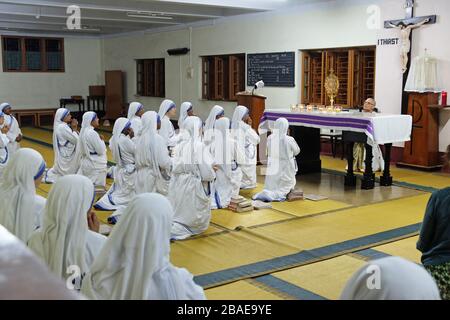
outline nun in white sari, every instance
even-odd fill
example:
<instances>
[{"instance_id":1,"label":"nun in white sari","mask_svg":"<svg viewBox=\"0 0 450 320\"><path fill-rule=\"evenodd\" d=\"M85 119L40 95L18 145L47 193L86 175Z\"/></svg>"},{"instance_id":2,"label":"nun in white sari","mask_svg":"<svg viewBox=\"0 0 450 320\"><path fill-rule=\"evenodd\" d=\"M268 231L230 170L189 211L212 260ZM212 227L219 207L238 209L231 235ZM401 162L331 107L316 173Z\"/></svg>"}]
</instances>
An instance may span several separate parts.
<instances>
[{"instance_id":1,"label":"nun in white sari","mask_svg":"<svg viewBox=\"0 0 450 320\"><path fill-rule=\"evenodd\" d=\"M136 194L154 192L167 195L170 179L170 173L172 165L172 159L170 158L168 149L164 139L159 135L157 130L159 123L159 115L153 111L148 111L143 116L143 128L142 133L137 142L136 159L137 174L136 175Z\"/></svg>"},{"instance_id":2,"label":"nun in white sari","mask_svg":"<svg viewBox=\"0 0 450 320\"><path fill-rule=\"evenodd\" d=\"M3 126L4 122L5 121L3 112L0 111L0 180L2 176L4 168L5 168L8 162L9 157L10 157L8 148L9 142L9 138L8 140L7 134L9 130L9 127L5 126Z\"/></svg>"},{"instance_id":3,"label":"nun in white sari","mask_svg":"<svg viewBox=\"0 0 450 320\"><path fill-rule=\"evenodd\" d=\"M439 290L433 278L423 267L399 257L389 257L382 259L371 261L355 273L347 283L340 297L341 300L441 300Z\"/></svg>"},{"instance_id":4,"label":"nun in white sari","mask_svg":"<svg viewBox=\"0 0 450 320\"><path fill-rule=\"evenodd\" d=\"M210 146L214 141L214 130L215 124L217 120L224 116L224 108L218 105L215 105L211 110L208 117L205 122L203 130L204 134L203 141L205 145Z\"/></svg>"},{"instance_id":5,"label":"nun in white sari","mask_svg":"<svg viewBox=\"0 0 450 320\"><path fill-rule=\"evenodd\" d=\"M81 156L81 164L79 173L91 179L95 186L105 188L106 183L107 165L107 160L106 145L99 135L94 129L94 126L98 127L98 118L95 112L86 112L83 116L82 124L79 141Z\"/></svg>"},{"instance_id":6,"label":"nun in white sari","mask_svg":"<svg viewBox=\"0 0 450 320\"><path fill-rule=\"evenodd\" d=\"M160 136L166 141L166 145L172 148L178 143L179 137L176 133L173 125L171 121L170 122L170 117L176 116L176 106L174 102L170 100L164 100L161 104L158 114L161 120L161 127L159 131Z\"/></svg>"},{"instance_id":7,"label":"nun in white sari","mask_svg":"<svg viewBox=\"0 0 450 320\"><path fill-rule=\"evenodd\" d=\"M76 151L79 137L79 133L75 130L72 129L66 121L71 121L70 113L69 109L61 108L57 110L54 118L53 135L54 163L53 167L48 170L44 179L46 183L55 183L58 178L70 174L74 174L78 171L80 163L79 155Z\"/></svg>"},{"instance_id":8,"label":"nun in white sari","mask_svg":"<svg viewBox=\"0 0 450 320\"><path fill-rule=\"evenodd\" d=\"M284 118L278 118L275 123L273 133L269 137L267 142L268 154L268 164L265 181L264 190L253 197L254 200L259 200L267 202L278 201L285 201L287 196L291 190L293 190L296 184L297 163L295 157L300 153L300 149L297 143L293 137L287 135L289 126L288 120Z\"/></svg>"},{"instance_id":9,"label":"nun in white sari","mask_svg":"<svg viewBox=\"0 0 450 320\"><path fill-rule=\"evenodd\" d=\"M186 269L174 267L170 262L170 236L173 211L168 200L161 195L144 193L135 197L124 211L123 217L114 228L108 240L83 281L81 292L88 298L99 300L204 300L205 296L202 288L193 282L193 276Z\"/></svg>"},{"instance_id":10,"label":"nun in white sari","mask_svg":"<svg viewBox=\"0 0 450 320\"><path fill-rule=\"evenodd\" d=\"M133 129L134 135L136 139L140 136L142 127L142 122L141 118L144 112L144 108L142 104L138 102L132 102L129 106L127 118L131 123L131 128Z\"/></svg>"},{"instance_id":11,"label":"nun in white sari","mask_svg":"<svg viewBox=\"0 0 450 320\"><path fill-rule=\"evenodd\" d=\"M240 166L243 175L241 183L241 189L252 189L256 187L257 183L256 171L257 159L257 146L260 141L259 135L255 131L247 122L251 120L248 108L244 106L237 106L233 115L231 126L234 138L237 142L242 154L245 156Z\"/></svg>"},{"instance_id":12,"label":"nun in white sari","mask_svg":"<svg viewBox=\"0 0 450 320\"><path fill-rule=\"evenodd\" d=\"M173 239L184 239L197 234L204 232L209 226L211 214L211 201L210 197L211 193L210 183L215 179L214 165L214 161L208 149L201 141L202 120L197 117L188 117L184 123L184 129L189 137L181 141L176 147L174 151L173 168L168 197L173 207L175 213L173 221L172 236Z\"/></svg>"},{"instance_id":13,"label":"nun in white sari","mask_svg":"<svg viewBox=\"0 0 450 320\"><path fill-rule=\"evenodd\" d=\"M178 122L179 131L183 129L183 123L185 119L189 116L193 116L193 106L191 102L183 102L181 105L180 110L180 114Z\"/></svg>"},{"instance_id":14,"label":"nun in white sari","mask_svg":"<svg viewBox=\"0 0 450 320\"><path fill-rule=\"evenodd\" d=\"M21 148L11 158L6 167L2 178L0 181L0 194L2 198L2 203L0 209L0 224L24 242L28 240L33 231L41 225L41 213L44 208L46 199L36 194L36 186L40 183L45 170L45 163L43 158L37 151L27 148Z\"/></svg>"},{"instance_id":15,"label":"nun in white sari","mask_svg":"<svg viewBox=\"0 0 450 320\"><path fill-rule=\"evenodd\" d=\"M9 140L9 147L8 150L11 157L20 147L19 143L22 138L22 133L19 126L18 122L15 117L11 113L11 105L8 103L2 103L0 106L0 111L4 113L4 124L0 125L1 129L4 126L8 126L10 131L6 134Z\"/></svg>"},{"instance_id":16,"label":"nun in white sari","mask_svg":"<svg viewBox=\"0 0 450 320\"><path fill-rule=\"evenodd\" d=\"M29 248L42 258L54 274L64 279L75 276L75 268L79 268L79 277L75 277L74 281L75 287L80 288L80 282L107 239L103 235L89 230L88 225L88 214L91 210L94 198L94 186L88 178L78 175L68 175L58 179L51 190L44 211L42 227L34 232L28 242Z\"/></svg>"},{"instance_id":17,"label":"nun in white sari","mask_svg":"<svg viewBox=\"0 0 450 320\"><path fill-rule=\"evenodd\" d=\"M136 148L134 142L129 135L132 131L131 126L131 122L125 118L118 118L114 124L113 135L109 143L109 148L111 149L113 158L116 164L114 168L114 182L106 194L96 203L95 208L101 210L110 211L114 211L127 205L130 200L134 197L135 193L136 172L135 157Z\"/></svg>"},{"instance_id":18,"label":"nun in white sari","mask_svg":"<svg viewBox=\"0 0 450 320\"><path fill-rule=\"evenodd\" d=\"M224 117L217 120L215 124L214 135L214 142L211 146L210 149L217 167L215 183L212 183L211 198L212 201L211 208L216 209L227 208L230 203L232 197L235 197L239 195L240 185L242 178L242 172L238 163L238 162L242 155L238 155L239 149L235 140L231 138L230 127L230 120Z\"/></svg>"}]
</instances>

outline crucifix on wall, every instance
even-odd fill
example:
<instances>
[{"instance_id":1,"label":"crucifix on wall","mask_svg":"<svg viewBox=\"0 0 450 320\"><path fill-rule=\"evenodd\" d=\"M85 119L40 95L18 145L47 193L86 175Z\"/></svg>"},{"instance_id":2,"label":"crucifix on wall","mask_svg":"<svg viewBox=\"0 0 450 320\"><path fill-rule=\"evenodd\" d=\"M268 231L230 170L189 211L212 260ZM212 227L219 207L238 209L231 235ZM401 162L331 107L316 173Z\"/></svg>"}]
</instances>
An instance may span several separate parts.
<instances>
[{"instance_id":1,"label":"crucifix on wall","mask_svg":"<svg viewBox=\"0 0 450 320\"><path fill-rule=\"evenodd\" d=\"M436 15L425 16L419 17L414 17L414 12L415 0L406 0L404 7L406 11L405 19L394 20L384 21L384 28L398 28L401 32L402 42L401 55L403 78L403 84L402 88L406 88L405 87L407 81L408 73L411 63L411 55L412 33L413 29L415 29L427 24L436 24ZM402 113L406 113L408 105L408 94L405 92L403 92L402 103Z\"/></svg>"}]
</instances>

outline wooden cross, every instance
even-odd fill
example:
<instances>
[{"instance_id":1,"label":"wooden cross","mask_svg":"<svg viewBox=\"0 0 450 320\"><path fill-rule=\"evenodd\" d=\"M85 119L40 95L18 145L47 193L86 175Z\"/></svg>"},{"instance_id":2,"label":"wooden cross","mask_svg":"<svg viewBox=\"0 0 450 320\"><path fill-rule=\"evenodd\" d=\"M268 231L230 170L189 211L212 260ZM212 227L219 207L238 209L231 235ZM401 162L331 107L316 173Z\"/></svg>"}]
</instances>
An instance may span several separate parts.
<instances>
[{"instance_id":1,"label":"wooden cross","mask_svg":"<svg viewBox=\"0 0 450 320\"><path fill-rule=\"evenodd\" d=\"M436 24L436 15L425 16L419 17L414 17L414 10L415 0L407 0L404 6L406 10L406 14L405 19L393 20L383 22L385 28L392 28L401 26L405 28L409 26L414 25L421 23L426 24ZM402 101L402 113L405 114L407 113L408 103L408 93L403 90ZM408 59L407 70L403 76L403 84L402 88L404 89L406 84L409 71L411 64L411 49L408 54ZM412 44L412 32L411 32L409 40ZM429 20L426 22L424 21Z\"/></svg>"}]
</instances>

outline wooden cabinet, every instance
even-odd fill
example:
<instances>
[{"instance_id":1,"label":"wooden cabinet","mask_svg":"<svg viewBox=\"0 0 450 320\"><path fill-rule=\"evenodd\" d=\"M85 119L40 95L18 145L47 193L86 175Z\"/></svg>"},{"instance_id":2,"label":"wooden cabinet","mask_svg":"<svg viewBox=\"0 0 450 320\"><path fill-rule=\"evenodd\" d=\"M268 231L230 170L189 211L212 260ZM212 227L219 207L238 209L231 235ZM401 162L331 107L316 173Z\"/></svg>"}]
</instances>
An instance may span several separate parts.
<instances>
[{"instance_id":1,"label":"wooden cabinet","mask_svg":"<svg viewBox=\"0 0 450 320\"><path fill-rule=\"evenodd\" d=\"M439 110L431 106L438 104L439 95L436 93L410 93L408 101L408 114L413 117L413 123L411 141L405 144L402 162L397 164L399 166L410 166L425 169L435 169L441 167L442 162L439 155Z\"/></svg>"},{"instance_id":2,"label":"wooden cabinet","mask_svg":"<svg viewBox=\"0 0 450 320\"><path fill-rule=\"evenodd\" d=\"M345 107L355 108L362 105L365 99L374 96L375 78L375 47L363 47L359 48L351 48L329 49L302 51L302 103L306 104L327 105L330 103L324 87L325 80L332 70L337 76L340 82L340 86L338 95L335 100L336 104Z\"/></svg>"},{"instance_id":3,"label":"wooden cabinet","mask_svg":"<svg viewBox=\"0 0 450 320\"><path fill-rule=\"evenodd\" d=\"M110 120L114 120L123 115L124 111L123 109L124 101L123 71L105 71L105 95L106 111L105 118Z\"/></svg>"}]
</instances>

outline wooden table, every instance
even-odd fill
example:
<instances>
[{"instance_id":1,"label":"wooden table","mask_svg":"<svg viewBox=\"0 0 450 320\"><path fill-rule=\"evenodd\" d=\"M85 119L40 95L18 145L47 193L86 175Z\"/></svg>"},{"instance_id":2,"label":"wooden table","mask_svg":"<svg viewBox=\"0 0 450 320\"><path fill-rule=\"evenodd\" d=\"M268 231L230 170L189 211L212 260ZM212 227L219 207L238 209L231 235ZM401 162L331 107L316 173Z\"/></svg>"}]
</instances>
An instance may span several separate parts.
<instances>
[{"instance_id":1,"label":"wooden table","mask_svg":"<svg viewBox=\"0 0 450 320\"><path fill-rule=\"evenodd\" d=\"M65 105L74 104L79 106L79 112L81 113L85 111L85 99L75 99L69 98L71 99L65 98L61 98L60 101L60 108L64 108L67 106Z\"/></svg>"},{"instance_id":2,"label":"wooden table","mask_svg":"<svg viewBox=\"0 0 450 320\"><path fill-rule=\"evenodd\" d=\"M101 111L105 111L105 96L88 96L87 99L87 111L97 111L95 112ZM92 103L92 107L91 109L91 105Z\"/></svg>"}]
</instances>

